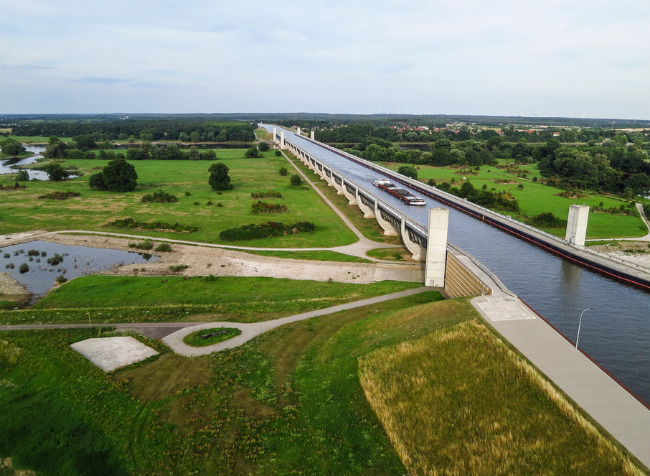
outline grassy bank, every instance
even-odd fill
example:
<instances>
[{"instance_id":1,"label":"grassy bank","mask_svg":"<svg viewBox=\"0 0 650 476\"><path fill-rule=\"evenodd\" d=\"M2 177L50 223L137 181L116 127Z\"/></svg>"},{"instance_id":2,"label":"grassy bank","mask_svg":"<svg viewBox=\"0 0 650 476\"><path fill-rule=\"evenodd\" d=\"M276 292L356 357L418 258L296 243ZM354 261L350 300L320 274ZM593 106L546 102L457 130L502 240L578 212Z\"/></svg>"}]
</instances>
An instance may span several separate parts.
<instances>
[{"instance_id":1,"label":"grassy bank","mask_svg":"<svg viewBox=\"0 0 650 476\"><path fill-rule=\"evenodd\" d=\"M159 221L199 227L199 231L191 233L128 230L131 233L215 243L226 243L219 239L219 233L226 229L248 224L275 221L286 223L309 221L316 225L314 233L230 243L264 247L325 247L349 244L356 240L356 236L346 228L338 216L307 186L290 186L289 178L278 174L279 167L287 166L286 158L278 157L271 151L259 159L245 159L243 150L217 150L218 158L228 166L234 190L219 192L212 191L208 183L208 169L213 162L201 161L132 161L138 175L138 187L131 193L114 193L91 190L88 185L89 177L105 166L107 162L98 160L65 160L63 167L75 167L83 176L62 182L25 182L26 188L17 190L0 190L0 202L13 204L3 209L3 233L9 233L35 229L57 230L74 229L123 232L125 230L105 225L119 218L131 217L142 222ZM281 193L284 198L264 200L288 206L288 213L251 215L251 192L263 192L268 190ZM161 190L178 197L177 203L142 203L142 196ZM51 192L79 191L81 196L62 201L38 198ZM15 176L0 176L0 184L12 185Z\"/></svg>"},{"instance_id":2,"label":"grassy bank","mask_svg":"<svg viewBox=\"0 0 650 476\"><path fill-rule=\"evenodd\" d=\"M362 358L360 364L360 378L368 399L386 430L409 474L446 475L470 474L474 475L553 474L589 475L604 474L639 475L644 473L609 438L604 436L535 370L508 348L482 324L476 321L469 321L423 338L374 352Z\"/></svg>"},{"instance_id":3,"label":"grassy bank","mask_svg":"<svg viewBox=\"0 0 650 476\"><path fill-rule=\"evenodd\" d=\"M359 377L376 379L379 374L368 367L384 360L415 387L401 387L398 397L411 409L405 417L405 431L412 431L410 417L440 410L448 421L407 438L417 448L435 432L445 441L455 438L454 445L429 446L418 458L436 462L436 474L478 474L456 470L459 464L477 465L492 453L490 443L511 461L511 474L615 474L622 467L620 455L590 437L579 425L572 426L558 404L521 372L507 352L495 351L493 342L482 334L464 340L456 337L459 323L476 320L476 312L463 300L431 302L432 294L418 295L283 326L236 349L191 359L164 352L159 357L106 375L69 347L70 343L98 335L96 330L0 332L0 375L5 389L0 393L1 415L0 456L14 456L15 465L54 474L65 467L65 474L162 474L269 475L304 474L390 475L411 473L412 466L404 467L383 426L366 399ZM475 390L483 392L487 387L498 393L469 408L463 399ZM426 391L449 394L436 410L420 397ZM503 406L499 388L525 394L513 396L515 404ZM453 458L433 459L444 450L463 452L460 463ZM511 411L520 416L516 423L533 425L522 429L503 420ZM571 436L560 445L553 443L557 431L567 429ZM395 397L394 386L374 391L381 396ZM575 457L576 464L564 473L561 465ZM494 441L479 439L482 432L495 435ZM432 350L422 349L422 342L431 343ZM429 382L437 376L445 382ZM545 450L554 449L552 459ZM449 420L458 423L451 430ZM434 366L437 374L427 375Z\"/></svg>"},{"instance_id":4,"label":"grassy bank","mask_svg":"<svg viewBox=\"0 0 650 476\"><path fill-rule=\"evenodd\" d=\"M287 279L232 277L197 277L187 280L182 277L143 277L89 276L75 279L54 290L30 309L15 311L0 311L0 324L68 322L88 322L89 318L98 323L143 321L150 322L169 320L214 320L215 313L221 319L253 322L328 307L348 302L419 287L418 283L384 281L368 284L352 284L332 282L302 281L297 285L295 281ZM194 317L195 314L208 314L203 317Z\"/></svg>"}]
</instances>

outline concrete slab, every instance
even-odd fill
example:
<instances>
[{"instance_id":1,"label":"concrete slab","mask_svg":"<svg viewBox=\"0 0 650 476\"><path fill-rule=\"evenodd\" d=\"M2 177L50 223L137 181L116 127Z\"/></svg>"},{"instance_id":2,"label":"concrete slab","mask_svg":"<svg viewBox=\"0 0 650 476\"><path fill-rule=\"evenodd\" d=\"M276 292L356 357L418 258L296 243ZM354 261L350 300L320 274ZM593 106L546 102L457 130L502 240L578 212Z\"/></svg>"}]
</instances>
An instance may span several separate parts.
<instances>
[{"instance_id":1,"label":"concrete slab","mask_svg":"<svg viewBox=\"0 0 650 476\"><path fill-rule=\"evenodd\" d=\"M537 319L536 315L520 300L512 298L494 298L490 296L484 296L483 298L474 300L473 303L484 316L491 321L495 322L500 321L511 321L518 320Z\"/></svg>"},{"instance_id":2,"label":"concrete slab","mask_svg":"<svg viewBox=\"0 0 650 476\"><path fill-rule=\"evenodd\" d=\"M83 355L93 363L103 370L107 372L144 360L159 353L131 336L123 336L120 337L93 338L71 344L72 348Z\"/></svg>"}]
</instances>

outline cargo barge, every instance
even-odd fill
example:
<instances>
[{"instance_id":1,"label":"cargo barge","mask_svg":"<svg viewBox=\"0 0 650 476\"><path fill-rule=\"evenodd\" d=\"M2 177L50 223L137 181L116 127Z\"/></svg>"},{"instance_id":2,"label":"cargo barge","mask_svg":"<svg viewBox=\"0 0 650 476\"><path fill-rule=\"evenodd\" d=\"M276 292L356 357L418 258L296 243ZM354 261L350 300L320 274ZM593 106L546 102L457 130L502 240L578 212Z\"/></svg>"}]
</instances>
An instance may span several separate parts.
<instances>
[{"instance_id":1,"label":"cargo barge","mask_svg":"<svg viewBox=\"0 0 650 476\"><path fill-rule=\"evenodd\" d=\"M388 192L406 203L410 205L418 206L422 206L426 204L426 201L421 198L417 197L413 195L408 191L404 189L397 186L390 181L386 179L379 179L372 181L374 185Z\"/></svg>"}]
</instances>

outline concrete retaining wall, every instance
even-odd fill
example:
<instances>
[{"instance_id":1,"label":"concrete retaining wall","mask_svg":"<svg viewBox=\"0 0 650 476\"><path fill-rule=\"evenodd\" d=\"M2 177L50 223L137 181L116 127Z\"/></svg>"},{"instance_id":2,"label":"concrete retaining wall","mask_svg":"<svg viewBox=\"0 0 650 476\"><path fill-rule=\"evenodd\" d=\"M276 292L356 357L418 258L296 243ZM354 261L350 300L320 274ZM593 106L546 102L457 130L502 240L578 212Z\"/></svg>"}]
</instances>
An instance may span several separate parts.
<instances>
[{"instance_id":1,"label":"concrete retaining wall","mask_svg":"<svg viewBox=\"0 0 650 476\"><path fill-rule=\"evenodd\" d=\"M491 290L478 276L462 263L458 257L456 257L453 251L447 249L446 277L445 278L445 292L449 298L454 298L464 296L477 296L487 294L492 294Z\"/></svg>"}]
</instances>

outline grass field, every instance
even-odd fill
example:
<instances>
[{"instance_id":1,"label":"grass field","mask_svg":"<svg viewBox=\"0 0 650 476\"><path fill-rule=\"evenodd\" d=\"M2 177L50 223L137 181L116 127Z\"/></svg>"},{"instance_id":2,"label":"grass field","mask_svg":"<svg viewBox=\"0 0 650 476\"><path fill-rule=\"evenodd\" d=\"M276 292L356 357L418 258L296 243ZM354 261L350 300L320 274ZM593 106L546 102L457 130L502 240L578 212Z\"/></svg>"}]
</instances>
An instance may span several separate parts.
<instances>
[{"instance_id":1,"label":"grass field","mask_svg":"<svg viewBox=\"0 0 650 476\"><path fill-rule=\"evenodd\" d=\"M404 376L417 372L421 365L437 367L453 394L442 411L456 419L454 452L474 447L483 428L474 425L475 420L502 423L506 410L490 403L464 412L462 395L489 388L493 374L502 387L532 393L519 410L542 423L568 423L556 404L518 373L507 353L493 351L493 346L484 339L472 340L470 351L462 342L450 349L439 336L454 336L457 323L476 320L477 314L465 300L431 302L436 293L427 293L287 325L261 336L238 349L190 359L166 352L156 341L141 339L164 353L158 357L106 375L69 347L70 343L97 336L97 330L0 332L0 379L3 383L0 419L0 456L13 455L15 466L37 469L44 474L112 474L164 474L267 475L308 474L385 475L406 474L411 467L404 467L388 436L366 399L359 377L359 358L362 376L383 351L391 364L396 363L394 348L422 348L421 342L431 342L442 355L416 364L405 354ZM599 445L580 428L570 427L570 445L551 445L557 427L545 426L539 434L520 437L521 430L507 426L501 433L490 426L496 435L514 439L512 445L500 444L509 456L534 443L554 449L553 457L528 453L531 466L521 465L521 460L514 457L512 474L525 474L527 468L543 468L538 474L553 474L554 461L570 461L576 455L591 455L583 470L581 458L569 474L611 474L621 467L619 455ZM414 412L425 415L433 409L421 405L420 393L425 391L424 385L413 390ZM463 460L476 465L491 452L463 453ZM438 461L438 474L470 474L445 472L457 467L457 461ZM431 447L423 459L439 450Z\"/></svg>"},{"instance_id":2,"label":"grass field","mask_svg":"<svg viewBox=\"0 0 650 476\"><path fill-rule=\"evenodd\" d=\"M532 217L545 212L551 212L559 218L567 220L569 207L573 204L588 205L593 209L602 202L604 208L618 208L627 202L615 197L600 195L591 192L587 193L587 197L576 199L558 196L563 190L532 181L533 177L540 177L536 164L518 165L520 174L526 174L526 179L493 166L481 166L475 175L458 173L459 169L448 167L435 167L424 165L418 166L418 179L425 182L433 178L438 182L455 180L454 186L461 186L464 177L472 183L476 189L481 189L485 184L489 190L510 192L519 202L521 214L504 213L522 221L527 217ZM590 212L587 238L592 239L614 237L633 237L644 236L648 231L639 217ZM545 229L551 233L563 237L566 229ZM389 168L397 170L401 164L391 164ZM523 191L518 188L519 184L523 185Z\"/></svg>"},{"instance_id":3,"label":"grass field","mask_svg":"<svg viewBox=\"0 0 650 476\"><path fill-rule=\"evenodd\" d=\"M326 307L342 303L419 287L420 283L385 281L368 284L353 284L333 282L301 281L298 286L296 281L287 279L234 277L197 277L187 280L183 277L133 277L111 276L89 276L75 279L52 291L35 305L33 309L64 308L100 308L112 307L106 303L142 307L168 305L210 305L246 309L249 314L260 312L299 312Z\"/></svg>"},{"instance_id":4,"label":"grass field","mask_svg":"<svg viewBox=\"0 0 650 476\"><path fill-rule=\"evenodd\" d=\"M423 338L376 351L362 358L360 364L360 378L366 395L410 474L435 475L461 475L566 474L577 475L616 474L627 475L644 474L620 449L604 436L533 369L482 324L477 321L468 321Z\"/></svg>"},{"instance_id":5,"label":"grass field","mask_svg":"<svg viewBox=\"0 0 650 476\"><path fill-rule=\"evenodd\" d=\"M222 230L247 224L274 221L293 223L300 221L311 221L317 226L314 233L237 242L231 244L266 247L325 247L349 244L356 241L356 236L346 228L338 216L307 186L295 187L290 185L289 178L280 176L278 168L289 165L283 157L276 157L271 150L262 159L244 159L244 150L217 150L218 157L229 167L234 190L216 193L209 188L207 170L213 162L197 161L138 161L133 163L138 175L138 185L135 191L128 193L114 193L89 190L88 177L100 170L107 163L97 160L66 160L63 165L77 167L83 176L63 182L28 182L26 189L0 191L0 204L12 203L12 207L2 207L3 232L7 233L38 229L54 230L75 229L123 232L125 230L104 226L109 222L119 218L131 217L139 221L161 221L201 227L200 231L188 234L147 231L132 233L223 244L218 235ZM252 215L250 193L267 190L281 192L284 198L269 201L280 202L288 207L288 213L268 215ZM160 190L179 197L178 203L141 203L142 196ZM81 196L63 201L41 199L37 197L56 191L70 191L80 192ZM0 176L0 183L13 184L13 176Z\"/></svg>"}]
</instances>

